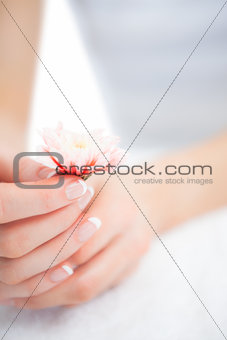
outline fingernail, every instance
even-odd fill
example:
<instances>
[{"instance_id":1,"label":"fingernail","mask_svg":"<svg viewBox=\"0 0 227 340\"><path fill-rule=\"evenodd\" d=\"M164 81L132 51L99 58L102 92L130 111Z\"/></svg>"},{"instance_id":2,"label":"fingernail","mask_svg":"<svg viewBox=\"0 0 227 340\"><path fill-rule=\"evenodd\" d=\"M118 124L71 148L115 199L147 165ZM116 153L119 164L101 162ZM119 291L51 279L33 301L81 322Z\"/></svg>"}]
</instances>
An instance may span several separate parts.
<instances>
[{"instance_id":1,"label":"fingernail","mask_svg":"<svg viewBox=\"0 0 227 340\"><path fill-rule=\"evenodd\" d=\"M87 186L84 181L80 180L79 180L72 183L66 187L66 195L69 200L72 200L81 196L87 191Z\"/></svg>"},{"instance_id":2,"label":"fingernail","mask_svg":"<svg viewBox=\"0 0 227 340\"><path fill-rule=\"evenodd\" d=\"M88 218L88 219L78 230L77 235L80 242L86 242L101 226L101 220L95 217L90 217L92 218Z\"/></svg>"},{"instance_id":3,"label":"fingernail","mask_svg":"<svg viewBox=\"0 0 227 340\"><path fill-rule=\"evenodd\" d=\"M13 306L14 304L14 300L12 299L8 299L0 301L0 305L6 305Z\"/></svg>"},{"instance_id":4,"label":"fingernail","mask_svg":"<svg viewBox=\"0 0 227 340\"><path fill-rule=\"evenodd\" d=\"M43 168L39 171L38 175L40 179L47 179L55 175L56 175L56 171L50 168Z\"/></svg>"},{"instance_id":5,"label":"fingernail","mask_svg":"<svg viewBox=\"0 0 227 340\"><path fill-rule=\"evenodd\" d=\"M65 279L73 274L73 269L67 265L63 265L62 267L52 271L49 276L50 278L53 282L57 282L61 281Z\"/></svg>"},{"instance_id":6,"label":"fingernail","mask_svg":"<svg viewBox=\"0 0 227 340\"><path fill-rule=\"evenodd\" d=\"M81 210L85 210L84 209L88 204L91 200L94 195L94 189L92 187L88 187L86 194L79 199L78 202L79 207Z\"/></svg>"}]
</instances>

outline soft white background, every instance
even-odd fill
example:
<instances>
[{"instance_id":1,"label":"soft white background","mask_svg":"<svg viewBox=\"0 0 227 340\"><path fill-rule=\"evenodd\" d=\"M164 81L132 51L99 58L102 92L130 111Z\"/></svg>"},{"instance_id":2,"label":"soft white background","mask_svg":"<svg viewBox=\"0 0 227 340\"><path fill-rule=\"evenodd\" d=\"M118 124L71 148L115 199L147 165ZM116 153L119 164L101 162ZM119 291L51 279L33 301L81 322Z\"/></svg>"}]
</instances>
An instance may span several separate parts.
<instances>
[{"instance_id":1,"label":"soft white background","mask_svg":"<svg viewBox=\"0 0 227 340\"><path fill-rule=\"evenodd\" d=\"M127 146L153 107L220 6L222 1L161 1L91 0L77 1L47 0L41 49L41 57L89 129L98 126L108 127L120 135L125 146ZM162 340L171 339L216 340L223 338L159 242L154 240L150 251L135 274L122 285L104 294L93 301L75 309L66 310L61 308L43 311L23 311L5 339L35 339L124 340ZM176 83L173 89L155 114L139 139L136 148L132 150L133 157L137 157L136 149L148 152L153 156L159 148L178 147L210 135L226 125L227 121L225 97L226 89L227 53L225 36L226 32L226 14L225 10ZM164 237L164 242L222 329L227 333L227 271L226 267L227 251L227 210L223 209L187 223ZM68 128L81 129L81 125L43 68L39 64L33 103L29 143L29 150L38 143L36 127L53 126L61 119ZM16 314L15 309L0 307L2 334Z\"/></svg>"}]
</instances>

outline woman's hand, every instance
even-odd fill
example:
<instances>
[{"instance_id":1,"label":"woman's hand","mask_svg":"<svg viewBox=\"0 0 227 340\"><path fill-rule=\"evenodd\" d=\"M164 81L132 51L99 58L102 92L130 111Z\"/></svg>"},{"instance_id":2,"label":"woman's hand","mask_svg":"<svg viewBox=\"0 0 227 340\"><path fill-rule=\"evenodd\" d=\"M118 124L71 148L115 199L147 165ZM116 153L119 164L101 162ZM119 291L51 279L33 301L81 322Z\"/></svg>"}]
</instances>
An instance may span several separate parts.
<instances>
[{"instance_id":1,"label":"woman's hand","mask_svg":"<svg viewBox=\"0 0 227 340\"><path fill-rule=\"evenodd\" d=\"M84 181L80 180L74 176L67 176L62 187L58 189L23 189L19 188L13 183L0 183L0 300L4 300L16 296L26 296L37 283L41 273L52 267L48 272L43 281L42 287L40 286L35 293L37 294L51 288L66 278L73 273L70 263L65 262L73 253L83 245L86 240L79 237L83 226L90 224L93 234L97 229L97 220L84 220L77 232L77 236L70 239L68 245L54 261L55 257L65 241L72 231L76 221L93 196L93 189L87 186ZM29 165L33 164L33 176L36 181L34 184L46 184L50 185L57 182L58 178L54 177L40 180L39 175L48 177L48 173L47 169L42 169L36 164L29 161Z\"/></svg>"},{"instance_id":2,"label":"woman's hand","mask_svg":"<svg viewBox=\"0 0 227 340\"><path fill-rule=\"evenodd\" d=\"M166 164L173 164L177 167L184 164L192 167L196 164L209 164L214 170L212 175L213 185L189 185L185 182L181 185L168 185L169 175L162 174L163 184L143 184L147 178L149 183L149 175L141 177L142 184L133 184L133 180L129 175L121 178L138 204L135 204L116 176L112 176L102 191L98 192L105 182L105 176L92 176L87 183L96 189L93 203L81 222L77 212L75 217L77 227L73 229L66 223L61 234L54 234L56 219L51 228L52 232L47 243L38 231L47 230L40 225L46 225L47 212L44 208L49 207L59 215L59 205L64 205L63 209L71 209L64 199L56 207L55 196L49 195L45 205L45 190L39 192L43 199L38 199L38 203L33 206L38 190L34 195L27 190L21 190L25 200L20 203L20 194L12 195L13 189L3 184L5 189L1 197L6 196L8 203L13 202L11 212L9 204L6 210L6 215L5 219L14 220L15 216L8 217L13 211L17 219L22 218L23 212L33 211L33 215L46 213L43 222L36 228L31 239L35 242L39 239L42 244L36 243L31 248L27 248L26 253L18 258L10 259L5 256L1 260L0 281L11 280L0 286L2 298L10 297L7 303L20 307L27 301L25 308L42 308L61 305L76 305L90 299L119 282L132 271L145 251L148 249L151 238L154 234L136 205L140 207L154 229L159 233L169 229L191 218L215 208L226 205L227 199L225 190L227 166L225 159L227 135L223 134L216 138L193 148L180 152L159 161L156 168L160 170L165 169ZM70 273L65 280L56 285L51 280L52 267L44 277L45 271L57 255L59 272L54 274L55 279L64 276L62 270ZM95 227L83 226L92 216L91 222L101 221L102 227L94 234ZM71 218L71 213L65 214L62 209L62 218L64 222ZM64 189L70 179L66 178L65 186L59 189L64 198ZM79 229L86 243L79 243ZM203 175L196 173L193 178L198 181ZM10 276L6 275L8 266L11 262ZM11 222L12 230L19 221ZM175 174L174 179L182 178L180 174ZM40 213L31 209L41 209ZM8 230L3 224L2 230ZM57 189L52 191L57 194ZM17 207L14 202L19 202ZM72 253L73 243L75 247ZM19 281L14 280L19 277ZM10 243L9 238L6 242Z\"/></svg>"},{"instance_id":3,"label":"woman's hand","mask_svg":"<svg viewBox=\"0 0 227 340\"><path fill-rule=\"evenodd\" d=\"M5 268L5 278L11 271L11 279L8 279L8 285L2 285L1 290L7 292L9 300L4 302L20 307L34 291L33 295L26 304L25 308L43 308L61 305L76 305L93 298L105 290L117 284L132 271L148 248L150 243L151 233L130 197L116 176L112 176L101 193L97 197L84 218L75 230L75 224L59 236L51 234L53 238L49 241L32 250L28 254L16 259L3 259L5 263L2 268ZM49 280L52 274L52 269L42 278L44 272L58 253L56 261L59 265L58 270L65 265L74 270L73 274L66 280L54 287L50 285ZM93 176L88 181L98 192L105 181L105 176ZM36 239L48 223L45 217L41 224L35 228L36 232L31 238ZM68 207L69 211L57 210L54 214L59 214L67 220L75 207L74 203L74 208ZM13 279L12 275L17 277L21 283ZM40 280L42 280L35 291L34 290ZM101 224L100 230L95 232ZM57 216L54 223L57 223ZM2 280L0 271L0 280Z\"/></svg>"}]
</instances>

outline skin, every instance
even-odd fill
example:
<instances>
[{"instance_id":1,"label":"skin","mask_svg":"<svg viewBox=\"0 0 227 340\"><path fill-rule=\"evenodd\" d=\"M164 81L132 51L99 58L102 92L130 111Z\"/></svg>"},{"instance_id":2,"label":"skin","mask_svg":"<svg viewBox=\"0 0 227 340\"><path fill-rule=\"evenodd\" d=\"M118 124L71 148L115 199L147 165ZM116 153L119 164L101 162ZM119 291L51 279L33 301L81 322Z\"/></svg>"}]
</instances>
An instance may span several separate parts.
<instances>
[{"instance_id":1,"label":"skin","mask_svg":"<svg viewBox=\"0 0 227 340\"><path fill-rule=\"evenodd\" d=\"M18 209L12 209L1 215L5 222L1 224L0 233L1 238L0 251L0 299L28 296L32 291L50 265L51 255L57 253L68 237L73 232L77 220L81 218L81 211L78 207L77 200L70 202L65 199L65 190L72 176L67 176L64 186L60 189L50 190L46 195L48 199L48 205L44 202L43 190L23 190L10 183L1 184L0 189L5 190L6 187L14 191L10 198L5 196L7 203L3 206L13 206L18 191L20 191L21 209L19 209L20 217L27 217L19 220ZM149 246L151 234L145 226L138 228L141 221L128 195L123 188L119 186L117 178L113 178L105 187L105 193L101 194L74 232L68 243L55 262L53 270L57 269L58 262L61 268L66 262L72 269L76 264L75 276L78 276L80 272L87 276L94 268L91 264L95 261L101 262L96 269L101 271L104 275L108 274L103 270L112 268L111 273L103 283L103 287L108 287L108 281L112 285L136 265L140 257L145 253ZM79 241L77 237L78 230L87 219L93 216L99 217L102 222L101 228L84 244ZM51 268L34 294L39 296L57 285L50 282ZM89 182L98 192L106 177L99 180L95 178ZM129 217L125 215L121 206L123 201L128 210L136 212ZM51 183L57 179L54 178L42 180L42 183ZM117 204L105 204L107 196ZM84 270L89 263L89 269L88 274ZM35 206L31 197L35 194ZM108 217L112 215L117 216L113 220ZM12 303L11 299L2 303ZM29 200L31 204L27 210ZM104 206L110 208L104 210ZM118 199L120 192L121 200ZM62 206L59 210L59 203Z\"/></svg>"},{"instance_id":2,"label":"skin","mask_svg":"<svg viewBox=\"0 0 227 340\"><path fill-rule=\"evenodd\" d=\"M0 116L1 120L0 129L0 138L2 149L8 149L9 147L17 153L24 149L27 121L29 114L35 69L37 59L33 52L1 4L0 7L0 67L1 71L0 82ZM43 2L39 0L34 1L24 0L19 1L13 0L5 0L5 4L12 14L18 21L25 32L29 32L28 36L34 47L38 50L39 39L38 39L41 27L40 23L42 14Z\"/></svg>"},{"instance_id":3,"label":"skin","mask_svg":"<svg viewBox=\"0 0 227 340\"><path fill-rule=\"evenodd\" d=\"M76 177L68 176L63 187L55 190L46 190L36 189L24 190L15 186L12 179L12 161L14 154L23 149L26 124L28 113L35 61L33 53L20 36L5 11L1 8L0 15L0 48L5 52L0 54L0 66L3 71L0 80L1 92L5 94L0 98L1 128L1 144L4 150L0 156L1 165L0 170L0 259L0 299L2 304L8 304L20 307L27 301L25 308L38 309L61 305L68 306L77 305L91 299L125 279L137 266L140 260L149 248L151 240L156 236L116 176L112 176L101 193L99 192L106 180L105 176L96 177L93 175L86 183L89 187L93 187L95 194L93 198L94 202L86 214L80 209L78 201L81 197L68 201L65 190L70 183L77 181ZM227 204L226 185L227 164L225 160L227 140L227 134L223 132L218 136L204 143L156 161L157 168L170 164L211 164L214 170L213 176L214 184L205 186L184 184L180 185L139 185L134 183L134 177L124 176L122 180L156 231L160 234L198 215ZM24 30L30 33L33 44L38 47L38 36L42 5L40 1L30 2L26 0L20 1L19 7L15 0L5 2L19 22L23 22ZM22 181L49 184L55 182L56 178L39 179L40 165L25 159L20 172ZM90 217L100 218L102 226L85 242L80 242L78 235L80 229ZM66 277L59 282L53 282L50 275L56 270L62 270L64 265L72 269L76 267L72 275ZM71 234L72 236L53 263L53 259ZM11 53L16 43L18 53ZM164 180L169 176L162 175ZM32 294L28 302L26 299ZM13 138L8 138L9 133ZM13 73L12 64L15 68Z\"/></svg>"},{"instance_id":4,"label":"skin","mask_svg":"<svg viewBox=\"0 0 227 340\"><path fill-rule=\"evenodd\" d=\"M29 301L24 308L37 309L60 305L75 305L89 300L118 283L130 274L137 265L140 259L149 248L150 242L154 237L153 232L116 176L112 176L100 195L94 197L95 202L84 216L84 220L93 216L99 217L103 225L88 241L81 245L77 238L77 229L56 261L61 266L66 263L72 268L77 265L73 275L58 284L52 283L49 278L52 270L58 268L58 266L49 270ZM56 254L72 231L77 219L76 201L52 212L58 203L54 199L54 206L48 204L49 213L40 211L40 215L27 219L27 224L20 220L2 224L1 244L8 244L5 249L6 255L1 257L0 288L2 298L11 299L2 302L6 304L13 304L18 307L22 306L50 265L52 254ZM185 184L181 185L157 184L152 186L152 191L149 185L138 185L133 182L134 177L126 176L121 178L159 235L168 230L193 217L219 207L226 205L227 201L225 176L227 168L224 156L226 152L227 134L222 134L212 140L195 147L157 161L157 169L167 164L200 164L212 164L214 171L212 178L215 184L206 186ZM93 175L86 184L95 188L97 194L107 178L105 176L98 179ZM64 192L64 187L58 193L59 200L65 205ZM32 219L38 219L39 234L32 223ZM21 242L24 232L30 242ZM61 223L60 215L67 221L64 227ZM52 182L54 177L43 182ZM23 189L19 199L23 199ZM15 215L6 219L15 219ZM126 210L131 214L125 214ZM12 186L8 183L3 185ZM45 228L47 222L49 227ZM9 247L11 241L13 246Z\"/></svg>"}]
</instances>

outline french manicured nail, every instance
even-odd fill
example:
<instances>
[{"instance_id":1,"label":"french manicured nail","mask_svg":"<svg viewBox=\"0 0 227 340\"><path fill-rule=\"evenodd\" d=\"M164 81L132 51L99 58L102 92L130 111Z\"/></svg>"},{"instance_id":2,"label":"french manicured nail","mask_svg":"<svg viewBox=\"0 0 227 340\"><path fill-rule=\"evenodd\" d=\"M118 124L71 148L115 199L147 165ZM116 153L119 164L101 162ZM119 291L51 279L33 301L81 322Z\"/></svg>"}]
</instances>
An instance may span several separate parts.
<instances>
[{"instance_id":1,"label":"french manicured nail","mask_svg":"<svg viewBox=\"0 0 227 340\"><path fill-rule=\"evenodd\" d=\"M47 179L55 175L56 175L56 171L53 169L48 168L44 168L40 170L38 174L39 178L42 179Z\"/></svg>"},{"instance_id":2,"label":"french manicured nail","mask_svg":"<svg viewBox=\"0 0 227 340\"><path fill-rule=\"evenodd\" d=\"M88 187L86 194L81 197L78 201L79 208L82 210L84 210L84 209L88 204L91 200L94 195L94 189L92 187Z\"/></svg>"},{"instance_id":3,"label":"french manicured nail","mask_svg":"<svg viewBox=\"0 0 227 340\"><path fill-rule=\"evenodd\" d=\"M4 305L13 306L14 304L14 300L12 299L8 299L0 301L0 305Z\"/></svg>"},{"instance_id":4,"label":"french manicured nail","mask_svg":"<svg viewBox=\"0 0 227 340\"><path fill-rule=\"evenodd\" d=\"M67 186L66 189L66 195L69 200L72 200L77 198L83 195L87 190L87 186L84 181L80 180L76 181L75 181Z\"/></svg>"},{"instance_id":5,"label":"french manicured nail","mask_svg":"<svg viewBox=\"0 0 227 340\"><path fill-rule=\"evenodd\" d=\"M73 274L73 269L67 265L63 265L62 267L52 271L49 276L50 278L53 282L57 282L61 281L65 279Z\"/></svg>"},{"instance_id":6,"label":"french manicured nail","mask_svg":"<svg viewBox=\"0 0 227 340\"><path fill-rule=\"evenodd\" d=\"M88 219L83 225L82 224L78 230L77 235L77 236L80 242L86 242L101 226L101 220L95 217L90 217L92 218L88 218Z\"/></svg>"}]
</instances>

